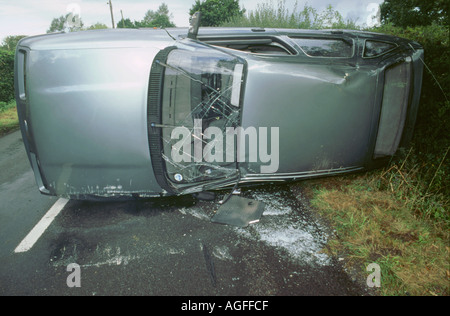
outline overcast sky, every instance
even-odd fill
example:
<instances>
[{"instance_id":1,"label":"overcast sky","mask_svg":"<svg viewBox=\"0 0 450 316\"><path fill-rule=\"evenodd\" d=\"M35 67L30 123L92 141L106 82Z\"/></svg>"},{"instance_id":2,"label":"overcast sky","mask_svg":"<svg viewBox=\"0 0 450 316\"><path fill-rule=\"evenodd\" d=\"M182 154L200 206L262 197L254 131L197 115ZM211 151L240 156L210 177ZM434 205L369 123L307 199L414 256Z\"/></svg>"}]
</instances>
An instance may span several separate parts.
<instances>
[{"instance_id":1,"label":"overcast sky","mask_svg":"<svg viewBox=\"0 0 450 316\"><path fill-rule=\"evenodd\" d=\"M0 0L0 43L7 35L34 35L46 33L53 18L80 10L81 18L86 27L99 22L111 27L111 18L108 0ZM187 26L189 19L188 11L196 0L160 0L156 1L146 0L112 0L115 24L121 19L121 9L125 18L133 20L142 20L147 9L156 10L162 2L166 2L173 17L173 21L178 27ZM298 5L300 9L307 3L320 11L324 10L329 3L342 14L344 18L356 20L359 25L365 23L374 10L373 4L380 4L384 0L314 0L308 1L298 0ZM256 9L258 3L265 3L271 0L239 0L239 4L249 11ZM292 10L295 0L286 0L286 6ZM276 4L278 0L271 1Z\"/></svg>"}]
</instances>

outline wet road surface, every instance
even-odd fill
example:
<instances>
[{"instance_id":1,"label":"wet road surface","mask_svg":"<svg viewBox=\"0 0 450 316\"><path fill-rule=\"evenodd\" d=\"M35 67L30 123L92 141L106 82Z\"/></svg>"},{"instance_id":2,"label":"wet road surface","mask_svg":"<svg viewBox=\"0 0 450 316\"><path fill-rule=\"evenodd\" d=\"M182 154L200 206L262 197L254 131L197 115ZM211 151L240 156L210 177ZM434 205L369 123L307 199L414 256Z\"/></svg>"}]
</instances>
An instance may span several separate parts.
<instances>
[{"instance_id":1,"label":"wet road surface","mask_svg":"<svg viewBox=\"0 0 450 316\"><path fill-rule=\"evenodd\" d=\"M330 231L315 217L298 187L289 185L271 185L242 189L242 196L265 202L265 210L259 222L244 228L212 223L211 219L219 207L219 202L228 191L218 193L215 201L199 201L190 196L122 202L97 202L69 201L50 225L28 251L17 253L13 250L58 199L40 195L36 188L19 133L14 133L0 139L0 167L2 171L0 187L0 295L169 295L210 296L285 295L289 296L312 295L366 295L366 290L353 281L334 259L323 253ZM74 270L67 269L74 262L79 268L79 287L67 286Z\"/></svg>"}]
</instances>

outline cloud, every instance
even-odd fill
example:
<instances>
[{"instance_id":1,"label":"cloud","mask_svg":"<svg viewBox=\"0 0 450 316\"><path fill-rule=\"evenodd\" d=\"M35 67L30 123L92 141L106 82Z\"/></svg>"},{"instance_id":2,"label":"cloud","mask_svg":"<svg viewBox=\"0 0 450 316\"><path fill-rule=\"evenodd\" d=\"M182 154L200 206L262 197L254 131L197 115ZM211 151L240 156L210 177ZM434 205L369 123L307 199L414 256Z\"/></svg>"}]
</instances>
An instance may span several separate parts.
<instances>
[{"instance_id":1,"label":"cloud","mask_svg":"<svg viewBox=\"0 0 450 316\"><path fill-rule=\"evenodd\" d=\"M9 35L33 35L45 33L49 26L53 17L56 17L64 13L69 2L65 1L39 0L41 1L20 0L14 1L0 0L0 40Z\"/></svg>"}]
</instances>

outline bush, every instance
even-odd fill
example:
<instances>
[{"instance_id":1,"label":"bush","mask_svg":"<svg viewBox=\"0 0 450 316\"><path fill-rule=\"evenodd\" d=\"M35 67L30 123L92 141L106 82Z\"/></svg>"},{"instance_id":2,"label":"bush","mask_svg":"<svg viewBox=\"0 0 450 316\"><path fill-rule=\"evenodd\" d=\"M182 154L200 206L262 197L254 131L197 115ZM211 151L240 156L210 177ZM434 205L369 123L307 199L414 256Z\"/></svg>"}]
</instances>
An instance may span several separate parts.
<instances>
[{"instance_id":1,"label":"bush","mask_svg":"<svg viewBox=\"0 0 450 316\"><path fill-rule=\"evenodd\" d=\"M275 28L310 29L321 29L325 28L344 29L359 29L355 22L351 20L345 21L341 14L330 5L324 11L320 12L306 3L301 11L296 0L292 11L289 10L285 0L278 0L277 5L270 1L258 3L256 10L251 11L246 14L232 18L229 22L221 23L221 26L238 27L252 27Z\"/></svg>"},{"instance_id":2,"label":"bush","mask_svg":"<svg viewBox=\"0 0 450 316\"><path fill-rule=\"evenodd\" d=\"M14 52L0 50L0 102L4 102L7 103L14 99Z\"/></svg>"}]
</instances>

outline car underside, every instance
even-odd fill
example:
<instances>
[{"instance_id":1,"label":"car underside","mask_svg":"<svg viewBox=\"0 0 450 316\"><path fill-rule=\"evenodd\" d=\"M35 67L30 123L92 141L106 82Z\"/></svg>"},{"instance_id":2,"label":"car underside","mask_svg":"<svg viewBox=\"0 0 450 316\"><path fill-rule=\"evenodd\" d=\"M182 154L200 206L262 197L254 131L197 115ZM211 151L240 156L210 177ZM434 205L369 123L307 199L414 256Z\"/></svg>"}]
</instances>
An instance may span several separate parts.
<instances>
[{"instance_id":1,"label":"car underside","mask_svg":"<svg viewBox=\"0 0 450 316\"><path fill-rule=\"evenodd\" d=\"M17 104L23 139L41 193L80 199L130 197L148 197L187 194L255 183L293 180L367 170L382 165L411 140L419 103L423 66L423 50L419 44L406 40L380 34L340 30L283 30L240 28L204 28L191 38L187 29L150 30L115 30L80 32L76 34L56 34L26 38L19 43L16 54L15 77Z\"/></svg>"}]
</instances>

